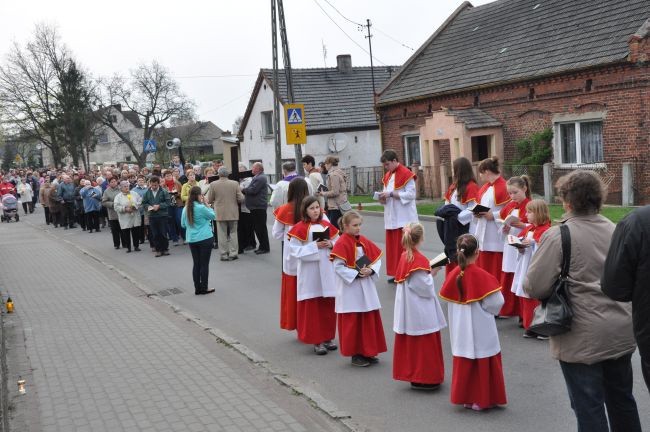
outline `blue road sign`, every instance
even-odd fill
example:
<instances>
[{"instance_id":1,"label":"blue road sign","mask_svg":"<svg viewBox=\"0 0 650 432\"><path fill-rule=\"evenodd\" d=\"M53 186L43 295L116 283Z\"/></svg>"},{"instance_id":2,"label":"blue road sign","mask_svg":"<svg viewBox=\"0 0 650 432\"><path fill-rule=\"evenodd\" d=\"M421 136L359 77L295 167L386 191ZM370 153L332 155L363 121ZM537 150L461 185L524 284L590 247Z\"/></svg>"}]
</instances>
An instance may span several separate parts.
<instances>
[{"instance_id":1,"label":"blue road sign","mask_svg":"<svg viewBox=\"0 0 650 432\"><path fill-rule=\"evenodd\" d=\"M144 152L149 153L153 153L157 151L157 144L155 140L149 139L151 140L144 140Z\"/></svg>"},{"instance_id":2,"label":"blue road sign","mask_svg":"<svg viewBox=\"0 0 650 432\"><path fill-rule=\"evenodd\" d=\"M290 124L302 124L303 122L302 109L300 108L296 108L292 107L288 109L287 116L287 123Z\"/></svg>"}]
</instances>

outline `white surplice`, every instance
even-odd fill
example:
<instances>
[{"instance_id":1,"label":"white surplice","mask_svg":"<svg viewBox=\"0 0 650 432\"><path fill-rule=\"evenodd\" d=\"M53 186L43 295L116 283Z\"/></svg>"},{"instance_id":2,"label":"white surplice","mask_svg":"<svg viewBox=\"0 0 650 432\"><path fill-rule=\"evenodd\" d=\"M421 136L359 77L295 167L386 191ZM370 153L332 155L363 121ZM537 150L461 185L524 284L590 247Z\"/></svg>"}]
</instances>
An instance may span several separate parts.
<instances>
[{"instance_id":1,"label":"white surplice","mask_svg":"<svg viewBox=\"0 0 650 432\"><path fill-rule=\"evenodd\" d=\"M484 218L476 218L476 227L473 233L479 242L479 250L493 252L503 252L504 244L504 238L494 220L489 221ZM494 186L490 186L483 195L479 204L489 208L494 218L498 220L503 205L496 206L494 196Z\"/></svg>"},{"instance_id":2,"label":"white surplice","mask_svg":"<svg viewBox=\"0 0 650 432\"><path fill-rule=\"evenodd\" d=\"M384 221L385 229L396 229L404 227L406 224L419 221L416 206L416 186L415 181L411 178L404 187L398 190L399 197L388 197L384 209ZM391 192L395 190L394 185L395 174L393 173L390 178L388 184L383 188L383 192Z\"/></svg>"},{"instance_id":3,"label":"white surplice","mask_svg":"<svg viewBox=\"0 0 650 432\"><path fill-rule=\"evenodd\" d=\"M285 242L282 252L283 255L282 260L282 268L284 273L291 276L297 276L297 259L293 258L289 253L290 249L288 246L288 233L293 227L293 225L286 225L276 220L275 221L272 230L272 235L274 239L280 240Z\"/></svg>"},{"instance_id":4,"label":"white surplice","mask_svg":"<svg viewBox=\"0 0 650 432\"><path fill-rule=\"evenodd\" d=\"M381 309L381 306L375 285L381 266L381 260L379 259L369 267L375 272L370 276L362 278L357 278L358 272L356 269L347 267L344 260L336 257L333 262L336 279L336 290L335 313L366 312ZM357 260L364 255L362 247L357 247Z\"/></svg>"},{"instance_id":5,"label":"white surplice","mask_svg":"<svg viewBox=\"0 0 650 432\"><path fill-rule=\"evenodd\" d=\"M533 233L532 231L527 234L526 238L532 243L528 248L524 249L524 253L520 254L518 258L512 285L511 290L514 293L519 297L530 298L523 289L523 285L530 262L538 246L537 242L533 238Z\"/></svg>"},{"instance_id":6,"label":"white surplice","mask_svg":"<svg viewBox=\"0 0 650 432\"><path fill-rule=\"evenodd\" d=\"M308 234L307 241L304 242L292 236L287 244L286 242L284 246L290 248L289 253L290 257L297 260L297 300L300 301L320 297L336 297L336 280L332 264L329 259L330 248L318 249L316 242L311 240L313 232L319 232L324 231L325 227L317 223L311 225ZM336 239L331 239L333 245Z\"/></svg>"},{"instance_id":7,"label":"white surplice","mask_svg":"<svg viewBox=\"0 0 650 432\"><path fill-rule=\"evenodd\" d=\"M457 217L458 221L463 225L467 225L469 222L469 232L474 234L476 227L476 218L471 210L476 206L476 200L471 200L467 203L463 204L458 198L458 191L454 190L449 201L445 200L445 204L452 204L461 210Z\"/></svg>"},{"instance_id":8,"label":"white surplice","mask_svg":"<svg viewBox=\"0 0 650 432\"><path fill-rule=\"evenodd\" d=\"M436 332L447 326L446 321L435 291L434 280L431 274L423 270L413 271L404 282L397 284L394 308L394 322L393 329L394 333L418 336Z\"/></svg>"},{"instance_id":9,"label":"white surplice","mask_svg":"<svg viewBox=\"0 0 650 432\"><path fill-rule=\"evenodd\" d=\"M463 357L471 359L491 357L501 351L495 319L504 303L504 298L500 291L496 291L480 301L473 302L468 304L448 303L448 315L452 354L457 357Z\"/></svg>"},{"instance_id":10,"label":"white surplice","mask_svg":"<svg viewBox=\"0 0 650 432\"><path fill-rule=\"evenodd\" d=\"M508 233L502 235L504 243L503 248L502 271L509 273L514 273L517 265L517 261L520 255L516 247L508 245L507 236L510 235L518 236L522 229L514 227L510 227ZM509 214L511 215L519 217L519 209L515 209ZM506 224L497 223L498 230L502 232L503 228Z\"/></svg>"}]
</instances>

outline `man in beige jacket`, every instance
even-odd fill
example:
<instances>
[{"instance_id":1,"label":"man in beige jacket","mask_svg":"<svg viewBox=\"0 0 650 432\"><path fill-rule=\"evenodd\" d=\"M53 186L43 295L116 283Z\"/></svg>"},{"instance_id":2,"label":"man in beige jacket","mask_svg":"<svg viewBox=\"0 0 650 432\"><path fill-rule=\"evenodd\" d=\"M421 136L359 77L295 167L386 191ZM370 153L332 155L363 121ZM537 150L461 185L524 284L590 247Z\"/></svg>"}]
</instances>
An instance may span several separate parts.
<instances>
[{"instance_id":1,"label":"man in beige jacket","mask_svg":"<svg viewBox=\"0 0 650 432\"><path fill-rule=\"evenodd\" d=\"M239 218L239 209L238 205L244 201L244 196L241 191L238 182L229 179L230 172L227 167L221 166L218 170L219 179L210 184L206 198L207 204L212 204L217 216L217 232L221 261L232 261L238 259L238 247L237 226Z\"/></svg>"}]
</instances>

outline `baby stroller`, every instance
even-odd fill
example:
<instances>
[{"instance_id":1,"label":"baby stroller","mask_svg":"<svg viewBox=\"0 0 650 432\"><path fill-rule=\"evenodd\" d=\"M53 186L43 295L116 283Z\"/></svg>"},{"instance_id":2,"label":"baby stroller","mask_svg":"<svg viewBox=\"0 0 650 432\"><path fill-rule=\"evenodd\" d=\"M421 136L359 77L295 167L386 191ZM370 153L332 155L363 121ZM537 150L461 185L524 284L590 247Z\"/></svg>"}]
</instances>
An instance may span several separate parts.
<instances>
[{"instance_id":1,"label":"baby stroller","mask_svg":"<svg viewBox=\"0 0 650 432\"><path fill-rule=\"evenodd\" d=\"M14 195L10 194L6 194L1 197L2 209L2 214L0 217L2 222L9 222L14 217L17 223L19 220L18 207L18 203L17 199Z\"/></svg>"}]
</instances>

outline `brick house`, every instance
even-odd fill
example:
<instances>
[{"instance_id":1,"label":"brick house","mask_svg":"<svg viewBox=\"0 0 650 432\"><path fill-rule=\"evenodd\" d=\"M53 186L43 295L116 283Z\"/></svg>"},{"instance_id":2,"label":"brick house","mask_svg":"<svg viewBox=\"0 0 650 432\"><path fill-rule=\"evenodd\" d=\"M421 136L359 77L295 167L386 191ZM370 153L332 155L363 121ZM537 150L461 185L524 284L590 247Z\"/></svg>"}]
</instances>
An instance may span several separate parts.
<instances>
[{"instance_id":1,"label":"brick house","mask_svg":"<svg viewBox=\"0 0 650 432\"><path fill-rule=\"evenodd\" d=\"M650 2L646 0L575 1L553 0L500 0L476 7L465 1L414 54L378 94L376 108L380 116L383 148L394 148L407 163L417 162L423 166L426 193L438 197L445 191L451 177L451 161L462 155L475 162L495 154L507 163L516 159L515 142L547 128L553 129L553 179L578 166L596 170L609 186L609 202L621 203L622 165L627 162L633 165L634 200L638 203L650 202L650 14Z\"/></svg>"}]
</instances>

